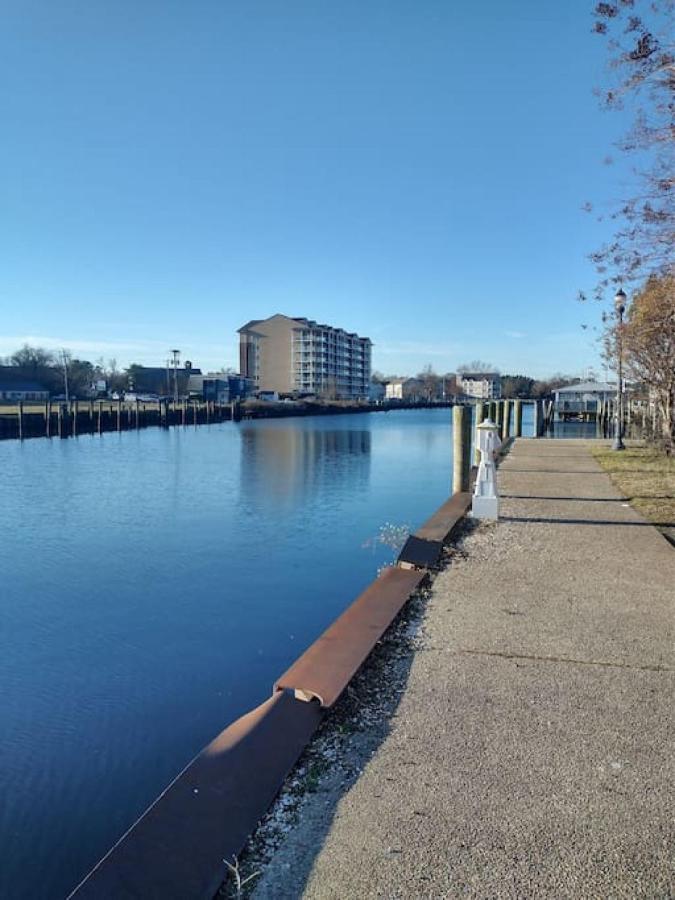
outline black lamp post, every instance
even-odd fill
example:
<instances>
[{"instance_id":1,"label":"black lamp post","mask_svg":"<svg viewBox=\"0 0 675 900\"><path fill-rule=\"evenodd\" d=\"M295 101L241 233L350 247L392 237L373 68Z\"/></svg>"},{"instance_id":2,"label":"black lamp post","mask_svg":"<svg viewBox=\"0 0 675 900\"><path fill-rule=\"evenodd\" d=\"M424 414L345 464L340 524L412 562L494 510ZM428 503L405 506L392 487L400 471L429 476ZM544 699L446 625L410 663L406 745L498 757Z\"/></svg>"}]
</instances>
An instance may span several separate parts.
<instances>
[{"instance_id":1,"label":"black lamp post","mask_svg":"<svg viewBox=\"0 0 675 900\"><path fill-rule=\"evenodd\" d=\"M622 342L623 336L622 332L623 318L626 306L626 295L623 289L619 289L614 297L615 310L617 318L617 373L618 377L617 384L615 428L615 434L612 449L617 451L626 449L623 440L623 351Z\"/></svg>"}]
</instances>

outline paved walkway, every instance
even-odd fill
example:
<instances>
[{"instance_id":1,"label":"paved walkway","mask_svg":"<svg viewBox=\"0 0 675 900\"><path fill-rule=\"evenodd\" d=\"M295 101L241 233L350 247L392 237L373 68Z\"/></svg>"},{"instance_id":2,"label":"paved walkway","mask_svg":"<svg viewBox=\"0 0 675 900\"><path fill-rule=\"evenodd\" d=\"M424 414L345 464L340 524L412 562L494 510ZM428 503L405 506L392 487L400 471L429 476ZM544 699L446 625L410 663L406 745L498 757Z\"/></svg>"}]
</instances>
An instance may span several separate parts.
<instances>
[{"instance_id":1,"label":"paved walkway","mask_svg":"<svg viewBox=\"0 0 675 900\"><path fill-rule=\"evenodd\" d=\"M309 874L298 882L288 862L286 883L276 882L271 895L319 898L415 897L675 897L675 784L674 705L675 550L623 500L593 460L584 442L519 440L500 470L503 518L498 525L479 529L466 540L467 558L456 560L436 581L424 625L424 648L414 658L407 687L389 732L358 780L333 810L323 839L313 851Z\"/></svg>"}]
</instances>

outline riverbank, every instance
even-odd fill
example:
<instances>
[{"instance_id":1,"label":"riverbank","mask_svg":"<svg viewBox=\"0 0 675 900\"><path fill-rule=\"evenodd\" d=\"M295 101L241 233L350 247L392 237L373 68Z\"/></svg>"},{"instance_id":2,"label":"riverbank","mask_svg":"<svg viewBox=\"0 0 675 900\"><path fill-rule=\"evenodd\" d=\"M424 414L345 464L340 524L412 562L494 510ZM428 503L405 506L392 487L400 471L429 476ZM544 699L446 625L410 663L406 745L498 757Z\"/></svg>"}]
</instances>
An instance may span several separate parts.
<instances>
[{"instance_id":1,"label":"riverbank","mask_svg":"<svg viewBox=\"0 0 675 900\"><path fill-rule=\"evenodd\" d=\"M314 898L440 896L669 896L675 887L670 849L675 839L672 820L673 782L668 740L673 721L671 701L675 666L672 645L674 554L667 542L629 507L591 457L585 442L518 442L501 470L502 521L468 533L448 566L435 580L421 625L415 627L414 650L402 647L401 674L388 709L376 706L338 755L330 742L341 729L339 720L327 740L326 774L317 777L302 798L294 827L279 810L290 804L282 795L257 840L265 840L265 829L280 846L262 873L249 883L256 898ZM265 864L257 843L241 864L245 876ZM374 669L370 690L377 696L386 680ZM354 759L353 772L341 772L338 761ZM308 781L297 771L292 777L301 791Z\"/></svg>"},{"instance_id":2,"label":"riverbank","mask_svg":"<svg viewBox=\"0 0 675 900\"><path fill-rule=\"evenodd\" d=\"M48 403L36 405L0 405L0 439L19 439L39 437L70 437L86 434L133 430L150 427L160 427L210 425L217 422L279 418L336 415L418 409L452 408L452 402L411 402L393 401L376 403L337 401L293 401L275 402L248 400L243 402L223 403L212 401L140 401L131 403L120 400L76 401L66 403Z\"/></svg>"}]
</instances>

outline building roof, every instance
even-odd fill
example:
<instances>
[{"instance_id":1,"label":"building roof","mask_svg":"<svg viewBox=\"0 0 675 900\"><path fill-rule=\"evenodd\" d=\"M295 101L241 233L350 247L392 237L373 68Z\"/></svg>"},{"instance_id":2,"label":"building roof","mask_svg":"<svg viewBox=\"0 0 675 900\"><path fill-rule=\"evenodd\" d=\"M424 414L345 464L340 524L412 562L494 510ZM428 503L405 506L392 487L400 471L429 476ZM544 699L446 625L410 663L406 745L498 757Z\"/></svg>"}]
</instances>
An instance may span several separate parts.
<instances>
[{"instance_id":1,"label":"building roof","mask_svg":"<svg viewBox=\"0 0 675 900\"><path fill-rule=\"evenodd\" d=\"M265 320L257 320L253 319L255 320L251 320L237 330L238 334L251 329L258 324Z\"/></svg>"},{"instance_id":2,"label":"building roof","mask_svg":"<svg viewBox=\"0 0 675 900\"><path fill-rule=\"evenodd\" d=\"M462 380L475 380L496 379L500 378L500 373L496 372L465 372L458 375Z\"/></svg>"},{"instance_id":3,"label":"building roof","mask_svg":"<svg viewBox=\"0 0 675 900\"><path fill-rule=\"evenodd\" d=\"M49 392L49 388L42 383L28 367L7 365L0 365L0 390L6 391L10 390L19 391L36 391Z\"/></svg>"},{"instance_id":4,"label":"building roof","mask_svg":"<svg viewBox=\"0 0 675 900\"><path fill-rule=\"evenodd\" d=\"M0 392L10 391L39 392L49 393L48 389L41 383L34 380L22 378L5 378L4 374L0 374Z\"/></svg>"},{"instance_id":5,"label":"building roof","mask_svg":"<svg viewBox=\"0 0 675 900\"><path fill-rule=\"evenodd\" d=\"M288 316L282 313L277 313L263 320L257 319L251 320L237 330L238 333L247 332L251 332L255 333L255 326L274 318L283 318L292 321L305 328L314 329L324 329L332 332L339 333L351 338L356 338L361 341L366 341L372 344L372 342L369 338L360 336L356 333L347 331L339 326L333 326L315 321L304 317Z\"/></svg>"},{"instance_id":6,"label":"building roof","mask_svg":"<svg viewBox=\"0 0 675 900\"><path fill-rule=\"evenodd\" d=\"M608 382L603 382L587 381L556 389L556 393L593 393L612 392L616 391L616 385Z\"/></svg>"}]
</instances>

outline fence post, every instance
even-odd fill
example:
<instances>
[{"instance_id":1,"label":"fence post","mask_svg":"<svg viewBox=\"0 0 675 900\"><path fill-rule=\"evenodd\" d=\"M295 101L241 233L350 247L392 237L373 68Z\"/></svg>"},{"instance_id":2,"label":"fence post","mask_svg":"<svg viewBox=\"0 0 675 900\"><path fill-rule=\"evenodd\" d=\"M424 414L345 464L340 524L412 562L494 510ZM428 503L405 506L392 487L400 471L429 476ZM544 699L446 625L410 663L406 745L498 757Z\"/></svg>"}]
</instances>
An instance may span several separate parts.
<instances>
[{"instance_id":1,"label":"fence post","mask_svg":"<svg viewBox=\"0 0 675 900\"><path fill-rule=\"evenodd\" d=\"M453 409L453 494L468 491L470 486L470 408L456 405ZM469 436L467 441L467 431ZM467 430L467 421L469 425Z\"/></svg>"}]
</instances>

